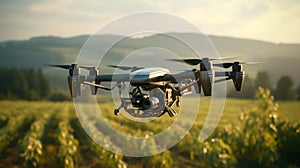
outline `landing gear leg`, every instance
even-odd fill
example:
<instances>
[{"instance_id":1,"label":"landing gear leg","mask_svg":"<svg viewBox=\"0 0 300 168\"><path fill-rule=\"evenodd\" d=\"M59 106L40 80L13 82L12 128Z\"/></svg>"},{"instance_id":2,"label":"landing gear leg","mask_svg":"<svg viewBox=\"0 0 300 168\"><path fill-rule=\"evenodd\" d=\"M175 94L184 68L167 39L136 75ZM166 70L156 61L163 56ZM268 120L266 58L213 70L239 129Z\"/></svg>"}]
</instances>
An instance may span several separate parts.
<instances>
[{"instance_id":1,"label":"landing gear leg","mask_svg":"<svg viewBox=\"0 0 300 168\"><path fill-rule=\"evenodd\" d=\"M176 96L176 106L179 107L180 107L181 103L180 105L180 101L179 96Z\"/></svg>"},{"instance_id":2,"label":"landing gear leg","mask_svg":"<svg viewBox=\"0 0 300 168\"><path fill-rule=\"evenodd\" d=\"M120 113L120 109L125 108L125 101L124 103L125 100L124 99L120 97L121 101L121 104L118 108L114 110L114 114L117 115Z\"/></svg>"},{"instance_id":3,"label":"landing gear leg","mask_svg":"<svg viewBox=\"0 0 300 168\"><path fill-rule=\"evenodd\" d=\"M117 115L120 113L120 109L124 108L125 106L124 107L124 102L123 98L120 97L121 101L121 105L116 109L114 110L114 114Z\"/></svg>"},{"instance_id":4,"label":"landing gear leg","mask_svg":"<svg viewBox=\"0 0 300 168\"><path fill-rule=\"evenodd\" d=\"M165 110L168 114L171 118L172 117L177 116L177 112L171 107L167 107L166 105Z\"/></svg>"},{"instance_id":5,"label":"landing gear leg","mask_svg":"<svg viewBox=\"0 0 300 168\"><path fill-rule=\"evenodd\" d=\"M114 110L114 114L117 115L119 114L121 109L123 108L127 111L128 111L128 107L131 102L131 99L129 98L121 98L120 96L121 101L121 105L117 108Z\"/></svg>"},{"instance_id":6,"label":"landing gear leg","mask_svg":"<svg viewBox=\"0 0 300 168\"><path fill-rule=\"evenodd\" d=\"M119 82L115 85L118 87L119 95L119 96L121 100L121 104L118 108L114 110L114 114L117 115L120 113L120 109L124 108L124 101L121 95L122 95L122 91L124 90L125 84L120 82Z\"/></svg>"},{"instance_id":7,"label":"landing gear leg","mask_svg":"<svg viewBox=\"0 0 300 168\"><path fill-rule=\"evenodd\" d=\"M119 109L115 109L114 112L115 115L118 115L119 113Z\"/></svg>"}]
</instances>

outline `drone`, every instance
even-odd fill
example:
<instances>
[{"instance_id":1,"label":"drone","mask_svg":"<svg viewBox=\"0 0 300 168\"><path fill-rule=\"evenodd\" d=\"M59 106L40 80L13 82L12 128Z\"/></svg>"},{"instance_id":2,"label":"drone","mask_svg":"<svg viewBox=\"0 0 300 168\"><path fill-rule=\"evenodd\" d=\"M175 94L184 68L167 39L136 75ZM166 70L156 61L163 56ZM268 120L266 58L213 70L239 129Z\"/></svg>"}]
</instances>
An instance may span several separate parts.
<instances>
[{"instance_id":1,"label":"drone","mask_svg":"<svg viewBox=\"0 0 300 168\"><path fill-rule=\"evenodd\" d=\"M116 68L129 72L121 74L100 74L97 68L93 66L87 66L75 64L67 65L47 65L49 66L61 68L69 70L68 81L69 90L72 98L75 98L81 95L83 86L85 85L90 86L92 95L96 95L98 89L109 91L111 91L116 88L119 90L119 95L121 102L120 106L114 110L114 114L118 115L121 109L123 109L132 116L140 118L155 117L159 117L167 113L171 118L177 115L176 109L174 111L174 106L180 106L180 97L191 93L194 86L195 92L199 94L203 91L204 96L211 96L213 92L214 84L222 81L232 80L235 87L236 91L241 91L243 85L245 73L242 69L242 64L256 64L252 62L242 62L212 63L213 60L228 59L226 58L204 58L200 59L170 59L169 61L183 62L197 68L172 74L169 69L157 67L151 68L109 65L109 67ZM127 97L122 96L122 92L126 86L124 82L128 82L131 88ZM213 68L214 66L227 69L231 67L231 71L216 72ZM113 82L114 86L110 88L100 84L104 82ZM87 75L81 75L80 70L83 69L88 70L89 74ZM221 77L218 80L214 77Z\"/></svg>"}]
</instances>

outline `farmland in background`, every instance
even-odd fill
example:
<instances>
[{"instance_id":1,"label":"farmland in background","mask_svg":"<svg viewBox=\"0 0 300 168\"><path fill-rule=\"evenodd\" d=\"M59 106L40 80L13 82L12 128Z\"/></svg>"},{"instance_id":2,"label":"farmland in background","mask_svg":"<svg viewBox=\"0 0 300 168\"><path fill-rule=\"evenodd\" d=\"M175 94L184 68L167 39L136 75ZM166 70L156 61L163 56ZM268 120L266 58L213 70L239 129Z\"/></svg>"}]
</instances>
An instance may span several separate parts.
<instances>
[{"instance_id":1,"label":"farmland in background","mask_svg":"<svg viewBox=\"0 0 300 168\"><path fill-rule=\"evenodd\" d=\"M261 89L256 93L256 100L227 99L224 111L218 127L207 141L201 143L197 139L206 116L210 103L210 98L202 98L197 119L192 129L179 143L167 151L157 155L141 158L133 158L114 154L104 149L89 138L79 122L72 102L55 102L39 101L35 102L21 101L0 101L0 167L81 167L162 167L254 167L299 167L300 133L299 121L300 117L300 101L290 101L278 102L278 108L268 91ZM138 136L143 136L161 131L168 127L176 118L171 118L166 115L152 122L144 123L138 123L121 116L114 116L113 111L115 107L111 102L101 103L101 109L105 117L112 126L123 132ZM98 128L91 117L90 128ZM100 131L94 131L99 137L107 138Z\"/></svg>"}]
</instances>

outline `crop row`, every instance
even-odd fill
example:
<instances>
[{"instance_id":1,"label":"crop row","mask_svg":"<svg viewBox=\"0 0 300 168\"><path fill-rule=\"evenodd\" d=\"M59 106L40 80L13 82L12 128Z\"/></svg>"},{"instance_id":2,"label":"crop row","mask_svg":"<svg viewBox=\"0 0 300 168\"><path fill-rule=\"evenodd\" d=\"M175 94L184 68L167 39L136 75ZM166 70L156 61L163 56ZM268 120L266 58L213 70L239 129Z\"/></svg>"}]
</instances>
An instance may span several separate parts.
<instances>
[{"instance_id":1,"label":"crop row","mask_svg":"<svg viewBox=\"0 0 300 168\"><path fill-rule=\"evenodd\" d=\"M22 166L33 167L39 164L38 157L42 167L124 167L128 165L134 167L172 167L185 167L299 167L300 129L300 122L292 123L281 120L277 110L277 106L269 92L261 89L257 94L257 98L253 103L253 107L245 110L238 119L238 109L233 109L235 119L229 118L231 122L216 129L209 139L201 143L198 138L200 132L203 127L201 122L196 121L193 127L179 143L165 152L152 156L140 158L130 157L115 154L105 149L114 149L114 151L131 152L135 149L140 149L150 151L165 144L177 134L172 134L158 142L152 140L150 145L145 141L131 142L131 146L127 147L128 139L110 135L109 129L103 126L108 122L117 131L132 136L150 136L155 134L172 123L173 119L161 118L147 123L139 123L126 118L121 115L117 116L111 115L112 103L104 104L103 109L105 121L99 119L99 114L89 109L79 115L79 119L75 116L75 111L71 103L53 103L49 102L27 103L4 102L5 111L0 107L0 121L4 121L0 126L0 152L5 154L0 157L0 167L11 167L15 165L7 165L16 155L23 159ZM10 152L17 149L15 145L19 138L18 147L22 150L15 152ZM25 162L25 156L30 154L34 155ZM184 125L180 123L178 127L184 127Z\"/></svg>"},{"instance_id":2,"label":"crop row","mask_svg":"<svg viewBox=\"0 0 300 168\"><path fill-rule=\"evenodd\" d=\"M45 128L50 121L53 116L55 111L54 110L48 111L43 111L36 115L36 117L35 121L31 124L30 128L24 137L24 138L20 139L18 143L19 151L19 155L21 159L22 165L25 167L38 167L40 164L40 159L39 159L43 152L43 149L42 138L44 134Z\"/></svg>"},{"instance_id":3,"label":"crop row","mask_svg":"<svg viewBox=\"0 0 300 168\"><path fill-rule=\"evenodd\" d=\"M104 135L98 128L96 125L97 125L98 120L95 119L97 118L94 113L90 112L86 112L85 114L81 114L80 116L81 118L81 122L84 123L85 130L87 130L89 135L93 136L89 138L88 137L89 146L90 150L100 159L104 161L107 167L115 167L117 168L122 167L126 167L125 161L124 163L123 161L123 156L111 152L105 149L96 142L94 141L101 141L106 148L114 149L117 151L119 150L110 139L109 137Z\"/></svg>"},{"instance_id":4,"label":"crop row","mask_svg":"<svg viewBox=\"0 0 300 168\"><path fill-rule=\"evenodd\" d=\"M8 145L19 135L18 133L33 121L33 115L28 115L28 110L22 110L19 115L14 116L7 119L7 123L0 129L1 134L0 135L0 155L1 155Z\"/></svg>"}]
</instances>

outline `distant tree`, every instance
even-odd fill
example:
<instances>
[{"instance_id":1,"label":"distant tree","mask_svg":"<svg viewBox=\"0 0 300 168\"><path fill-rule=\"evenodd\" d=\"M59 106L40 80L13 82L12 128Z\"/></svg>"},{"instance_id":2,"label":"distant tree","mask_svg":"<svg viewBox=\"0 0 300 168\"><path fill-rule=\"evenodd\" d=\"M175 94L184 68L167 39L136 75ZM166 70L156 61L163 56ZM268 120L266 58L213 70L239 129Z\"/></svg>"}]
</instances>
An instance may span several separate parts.
<instances>
[{"instance_id":1,"label":"distant tree","mask_svg":"<svg viewBox=\"0 0 300 168\"><path fill-rule=\"evenodd\" d=\"M255 89L259 88L260 87L267 88L271 90L272 90L272 86L270 78L270 75L265 71L259 71L256 76L256 79L254 81L254 85Z\"/></svg>"},{"instance_id":2,"label":"distant tree","mask_svg":"<svg viewBox=\"0 0 300 168\"><path fill-rule=\"evenodd\" d=\"M292 88L293 86L293 81L291 77L289 76L283 76L278 80L277 85L275 91L275 95L277 99L288 100L293 98L294 96Z\"/></svg>"},{"instance_id":3,"label":"distant tree","mask_svg":"<svg viewBox=\"0 0 300 168\"><path fill-rule=\"evenodd\" d=\"M68 101L72 100L69 94L70 93L67 93L61 90L56 90L52 92L49 96L49 100L52 101Z\"/></svg>"},{"instance_id":4,"label":"distant tree","mask_svg":"<svg viewBox=\"0 0 300 168\"><path fill-rule=\"evenodd\" d=\"M39 83L39 87L38 89L40 96L41 99L45 99L49 97L47 96L49 96L51 91L51 87L49 82L46 77L42 74L42 70L40 69L38 69L37 78Z\"/></svg>"},{"instance_id":5,"label":"distant tree","mask_svg":"<svg viewBox=\"0 0 300 168\"><path fill-rule=\"evenodd\" d=\"M300 83L296 89L296 93L295 91L296 95L296 99L299 100L300 100Z\"/></svg>"},{"instance_id":6,"label":"distant tree","mask_svg":"<svg viewBox=\"0 0 300 168\"><path fill-rule=\"evenodd\" d=\"M13 75L12 80L12 84L10 85L11 87L10 91L11 90L13 94L22 99L26 98L27 91L28 89L28 85L27 81L25 77L22 73L22 72L16 69L12 69L11 75Z\"/></svg>"},{"instance_id":7,"label":"distant tree","mask_svg":"<svg viewBox=\"0 0 300 168\"><path fill-rule=\"evenodd\" d=\"M32 100L47 99L50 94L51 88L50 84L46 77L42 74L41 70L40 69L37 73L34 69L27 69L7 68L0 68L0 74L1 78L0 87L0 99L21 99Z\"/></svg>"},{"instance_id":8,"label":"distant tree","mask_svg":"<svg viewBox=\"0 0 300 168\"><path fill-rule=\"evenodd\" d=\"M27 80L20 70L19 70L15 68L11 68L6 71L7 80L6 81L5 80L6 84L7 97L9 97L12 99L13 99L17 98L22 99L26 98L28 91L28 87Z\"/></svg>"},{"instance_id":9,"label":"distant tree","mask_svg":"<svg viewBox=\"0 0 300 168\"><path fill-rule=\"evenodd\" d=\"M39 91L40 85L36 71L32 68L28 69L22 69L18 70L21 71L25 77L27 81L28 89L28 93L27 98L30 100L35 100L40 99L40 95Z\"/></svg>"},{"instance_id":10,"label":"distant tree","mask_svg":"<svg viewBox=\"0 0 300 168\"><path fill-rule=\"evenodd\" d=\"M3 82L8 80L7 77L8 79L6 72L5 74L5 70L4 68L0 68L0 74L1 78L0 87L0 98L3 99L6 97L6 82Z\"/></svg>"}]
</instances>

